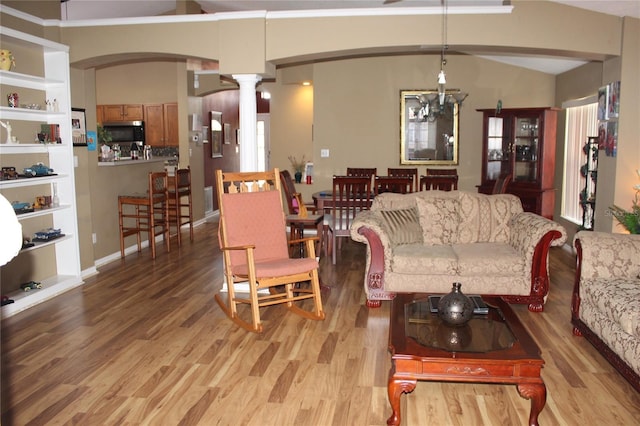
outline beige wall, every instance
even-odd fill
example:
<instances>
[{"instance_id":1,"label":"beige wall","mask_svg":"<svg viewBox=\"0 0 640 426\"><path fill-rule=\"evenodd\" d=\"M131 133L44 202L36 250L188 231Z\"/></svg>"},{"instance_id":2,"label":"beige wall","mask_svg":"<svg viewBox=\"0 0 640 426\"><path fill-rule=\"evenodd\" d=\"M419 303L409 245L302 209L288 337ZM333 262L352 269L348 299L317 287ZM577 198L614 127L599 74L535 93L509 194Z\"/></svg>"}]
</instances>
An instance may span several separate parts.
<instances>
[{"instance_id":1,"label":"beige wall","mask_svg":"<svg viewBox=\"0 0 640 426\"><path fill-rule=\"evenodd\" d=\"M286 156L306 154L314 163L314 184L298 186L307 200L313 192L330 188L332 174L344 174L347 167L377 167L380 174L385 174L388 167L398 167L400 158L399 136L400 132L400 89L429 89L434 87L439 64L432 56L407 55L403 56L352 59L315 64L313 72L313 112L303 102L303 86L282 85L273 92L271 118L272 164L278 167L291 169ZM476 108L492 108L502 99L503 108L555 106L555 78L551 75L502 64L469 56L455 56L448 59L447 76L451 87L458 87L470 93L460 112L459 161L460 189L475 191L480 182L481 169L482 115ZM320 149L330 149L330 158L320 158ZM426 166L420 166L420 173L424 175Z\"/></svg>"},{"instance_id":2,"label":"beige wall","mask_svg":"<svg viewBox=\"0 0 640 426\"><path fill-rule=\"evenodd\" d=\"M159 103L176 102L178 97L177 81L178 77L175 61L153 61L122 65L117 65L96 69L96 104L152 103Z\"/></svg>"},{"instance_id":3,"label":"beige wall","mask_svg":"<svg viewBox=\"0 0 640 426\"><path fill-rule=\"evenodd\" d=\"M622 57L620 59L620 76L607 81L621 80L620 113L618 133L619 137L614 180L606 182L609 188L615 188L613 203L629 210L636 191L632 187L640 184L640 179L636 171L640 166L640 30L640 19L634 19L626 18L624 22ZM615 232L621 232L621 228L614 223L611 229Z\"/></svg>"}]
</instances>

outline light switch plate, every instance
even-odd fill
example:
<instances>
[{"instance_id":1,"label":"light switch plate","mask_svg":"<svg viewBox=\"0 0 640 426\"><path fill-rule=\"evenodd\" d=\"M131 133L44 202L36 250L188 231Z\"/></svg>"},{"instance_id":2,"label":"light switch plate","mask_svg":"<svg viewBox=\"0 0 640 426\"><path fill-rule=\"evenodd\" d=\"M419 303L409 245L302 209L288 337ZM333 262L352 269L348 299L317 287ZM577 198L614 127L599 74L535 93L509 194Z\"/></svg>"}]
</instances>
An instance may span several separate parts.
<instances>
[{"instance_id":1,"label":"light switch plate","mask_svg":"<svg viewBox=\"0 0 640 426\"><path fill-rule=\"evenodd\" d=\"M328 158L330 156L330 152L329 149L321 149L321 158Z\"/></svg>"}]
</instances>

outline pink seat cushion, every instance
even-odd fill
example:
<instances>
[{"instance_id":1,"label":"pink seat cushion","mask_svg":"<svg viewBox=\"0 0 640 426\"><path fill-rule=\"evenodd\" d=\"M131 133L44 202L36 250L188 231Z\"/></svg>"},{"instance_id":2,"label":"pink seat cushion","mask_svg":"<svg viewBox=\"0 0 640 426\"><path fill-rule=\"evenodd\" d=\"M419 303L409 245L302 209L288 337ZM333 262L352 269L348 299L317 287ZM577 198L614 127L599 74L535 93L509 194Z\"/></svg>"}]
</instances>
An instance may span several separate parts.
<instances>
[{"instance_id":1,"label":"pink seat cushion","mask_svg":"<svg viewBox=\"0 0 640 426\"><path fill-rule=\"evenodd\" d=\"M291 259L281 259L269 261L269 260L257 262L255 266L256 272L256 279L282 276L308 272L314 269L318 268L318 263L315 259L309 258L295 258ZM248 268L246 264L241 265L234 265L233 269L235 274L243 276L248 275Z\"/></svg>"}]
</instances>

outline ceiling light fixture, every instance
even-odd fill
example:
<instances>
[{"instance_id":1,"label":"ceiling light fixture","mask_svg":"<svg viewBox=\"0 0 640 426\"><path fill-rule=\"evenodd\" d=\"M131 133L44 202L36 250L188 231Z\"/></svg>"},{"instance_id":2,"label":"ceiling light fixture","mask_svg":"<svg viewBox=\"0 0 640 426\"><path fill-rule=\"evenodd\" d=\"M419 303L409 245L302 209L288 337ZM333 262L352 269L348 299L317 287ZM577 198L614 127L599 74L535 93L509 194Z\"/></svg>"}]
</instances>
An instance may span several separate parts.
<instances>
[{"instance_id":1,"label":"ceiling light fixture","mask_svg":"<svg viewBox=\"0 0 640 426\"><path fill-rule=\"evenodd\" d=\"M440 70L437 76L437 82L438 86L437 91L420 97L419 101L421 101L423 117L430 121L434 121L438 116L447 114L447 106L450 106L452 111L456 111L453 105L457 104L459 108L468 95L458 89L446 89L446 75L445 70L446 62L446 51L448 50L447 37L448 0L441 0L442 6L442 40L440 62Z\"/></svg>"}]
</instances>

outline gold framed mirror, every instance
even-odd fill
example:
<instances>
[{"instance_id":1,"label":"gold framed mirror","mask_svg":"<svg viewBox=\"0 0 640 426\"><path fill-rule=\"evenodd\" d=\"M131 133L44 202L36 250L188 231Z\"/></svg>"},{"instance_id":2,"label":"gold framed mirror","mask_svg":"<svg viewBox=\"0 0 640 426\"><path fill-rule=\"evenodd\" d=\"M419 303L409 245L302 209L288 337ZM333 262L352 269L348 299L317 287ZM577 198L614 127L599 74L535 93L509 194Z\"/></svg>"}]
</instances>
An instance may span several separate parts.
<instances>
[{"instance_id":1,"label":"gold framed mirror","mask_svg":"<svg viewBox=\"0 0 640 426\"><path fill-rule=\"evenodd\" d=\"M400 144L400 164L407 165L457 165L459 141L458 136L458 119L459 103L450 101L455 98L447 92L446 101L440 107L438 92L434 90L401 90L400 95L400 127L401 131ZM455 90L451 93L460 92Z\"/></svg>"}]
</instances>

